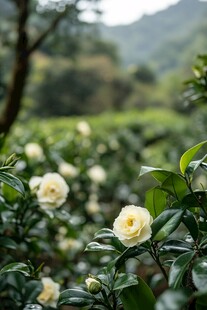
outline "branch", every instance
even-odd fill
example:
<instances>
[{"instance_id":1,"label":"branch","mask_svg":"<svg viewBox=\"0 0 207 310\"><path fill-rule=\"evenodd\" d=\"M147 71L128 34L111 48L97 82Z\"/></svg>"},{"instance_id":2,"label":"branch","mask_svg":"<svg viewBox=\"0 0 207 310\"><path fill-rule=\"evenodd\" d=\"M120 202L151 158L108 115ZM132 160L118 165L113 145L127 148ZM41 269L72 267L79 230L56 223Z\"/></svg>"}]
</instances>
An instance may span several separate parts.
<instances>
[{"instance_id":1,"label":"branch","mask_svg":"<svg viewBox=\"0 0 207 310\"><path fill-rule=\"evenodd\" d=\"M66 15L68 10L66 9L65 11L61 13L56 17L48 28L40 35L32 45L28 48L27 53L28 56L34 52L42 43L51 31L55 29L56 28L58 24L61 20Z\"/></svg>"}]
</instances>

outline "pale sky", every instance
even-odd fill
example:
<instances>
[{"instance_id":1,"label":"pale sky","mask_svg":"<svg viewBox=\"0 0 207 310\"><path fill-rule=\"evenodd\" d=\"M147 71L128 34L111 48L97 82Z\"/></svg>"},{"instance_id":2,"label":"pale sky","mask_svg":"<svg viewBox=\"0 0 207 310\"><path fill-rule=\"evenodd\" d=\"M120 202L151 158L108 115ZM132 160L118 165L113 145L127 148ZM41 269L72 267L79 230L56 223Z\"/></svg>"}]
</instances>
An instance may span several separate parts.
<instances>
[{"instance_id":1,"label":"pale sky","mask_svg":"<svg viewBox=\"0 0 207 310\"><path fill-rule=\"evenodd\" d=\"M103 0L96 6L103 11L102 17L99 20L110 26L124 24L128 24L133 22L137 20L144 14L152 14L158 11L164 10L169 6L175 4L179 2L179 0ZM91 15L87 12L87 20L92 19Z\"/></svg>"}]
</instances>

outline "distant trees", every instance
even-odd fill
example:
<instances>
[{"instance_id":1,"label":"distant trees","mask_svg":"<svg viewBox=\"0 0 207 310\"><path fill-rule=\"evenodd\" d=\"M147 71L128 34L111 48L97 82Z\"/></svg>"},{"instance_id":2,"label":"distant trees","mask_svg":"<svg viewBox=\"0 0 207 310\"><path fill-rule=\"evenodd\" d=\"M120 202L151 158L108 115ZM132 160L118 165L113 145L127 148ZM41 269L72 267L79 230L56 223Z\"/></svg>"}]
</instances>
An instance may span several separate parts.
<instances>
[{"instance_id":1,"label":"distant trees","mask_svg":"<svg viewBox=\"0 0 207 310\"><path fill-rule=\"evenodd\" d=\"M132 80L126 75L121 72L111 56L111 59L106 51L103 50L102 54L96 53L83 55L78 57L78 61L73 63L68 61L64 58L47 58L46 63L43 69L34 68L33 82L29 83L33 86L28 91L27 96L34 99L36 104L31 104L26 113L43 117L67 116L71 115L94 114L100 113L107 110L118 110L122 108L125 103L126 99L132 91Z\"/></svg>"},{"instance_id":2,"label":"distant trees","mask_svg":"<svg viewBox=\"0 0 207 310\"><path fill-rule=\"evenodd\" d=\"M42 44L53 30L55 30L62 19L67 17L68 22L68 31L70 31L70 26L74 29L78 21L79 12L78 5L81 0L67 1L62 1L56 2L49 0L48 1L46 6L42 6L35 0L10 0L8 1L0 0L1 8L1 20L0 24L1 28L1 45L6 45L11 48L10 53L13 57L10 59L11 67L11 74L7 72L6 77L9 81L6 90L5 100L0 119L0 133L8 133L18 114L22 104L22 100L30 65L30 60L31 56ZM2 64L4 61L4 55L0 54ZM89 1L97 1L95 0L86 0ZM6 17L6 21L2 19ZM1 83L4 84L3 80Z\"/></svg>"}]
</instances>

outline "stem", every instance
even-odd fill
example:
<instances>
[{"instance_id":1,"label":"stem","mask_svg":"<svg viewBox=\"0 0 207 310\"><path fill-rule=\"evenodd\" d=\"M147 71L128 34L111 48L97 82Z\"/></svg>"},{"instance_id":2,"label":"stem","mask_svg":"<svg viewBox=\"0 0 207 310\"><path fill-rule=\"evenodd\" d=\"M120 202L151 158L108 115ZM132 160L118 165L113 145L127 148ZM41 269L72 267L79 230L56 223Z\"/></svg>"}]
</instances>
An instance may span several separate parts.
<instances>
[{"instance_id":1,"label":"stem","mask_svg":"<svg viewBox=\"0 0 207 310\"><path fill-rule=\"evenodd\" d=\"M195 194L191 186L191 184L188 184L188 187L191 193L194 197L203 211L207 218L207 213L205 209L202 205L202 204Z\"/></svg>"},{"instance_id":2,"label":"stem","mask_svg":"<svg viewBox=\"0 0 207 310\"><path fill-rule=\"evenodd\" d=\"M152 257L156 263L159 267L166 281L168 282L168 276L160 261L159 256L157 253L154 243L152 241L151 247L152 245L152 250L150 251L149 252Z\"/></svg>"},{"instance_id":3,"label":"stem","mask_svg":"<svg viewBox=\"0 0 207 310\"><path fill-rule=\"evenodd\" d=\"M109 301L106 293L105 290L101 290L102 295L104 299L104 304L107 308L109 310L114 310L114 309L111 305Z\"/></svg>"}]
</instances>

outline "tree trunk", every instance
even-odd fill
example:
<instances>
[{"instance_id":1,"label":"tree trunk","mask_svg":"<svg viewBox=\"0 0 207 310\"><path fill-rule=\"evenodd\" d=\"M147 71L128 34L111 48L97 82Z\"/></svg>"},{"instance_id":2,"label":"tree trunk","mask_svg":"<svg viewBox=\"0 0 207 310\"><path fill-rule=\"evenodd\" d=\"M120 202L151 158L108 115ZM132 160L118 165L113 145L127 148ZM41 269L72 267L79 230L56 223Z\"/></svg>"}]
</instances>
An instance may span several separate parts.
<instances>
[{"instance_id":1,"label":"tree trunk","mask_svg":"<svg viewBox=\"0 0 207 310\"><path fill-rule=\"evenodd\" d=\"M29 69L29 63L30 55L38 48L48 35L51 31L55 29L60 21L67 13L71 9L73 9L73 5L68 6L64 12L59 13L50 25L36 40L31 46L28 45L28 41L27 22L30 12L29 11L30 0L15 0L19 14L17 29L17 41L15 49L15 61L11 77L11 82L8 88L7 96L6 97L4 110L0 118L0 134L4 134L5 136L9 133L10 129L17 117L21 107L21 103L28 73Z\"/></svg>"},{"instance_id":2,"label":"tree trunk","mask_svg":"<svg viewBox=\"0 0 207 310\"><path fill-rule=\"evenodd\" d=\"M18 0L16 2L19 13L17 35L18 35L17 40L15 51L15 62L11 78L11 82L8 88L7 96L6 97L5 108L1 116L0 123L0 133L7 134L9 131L17 116L20 109L23 92L29 65L28 60L28 42L27 31L26 26L29 14L29 0Z\"/></svg>"}]
</instances>

